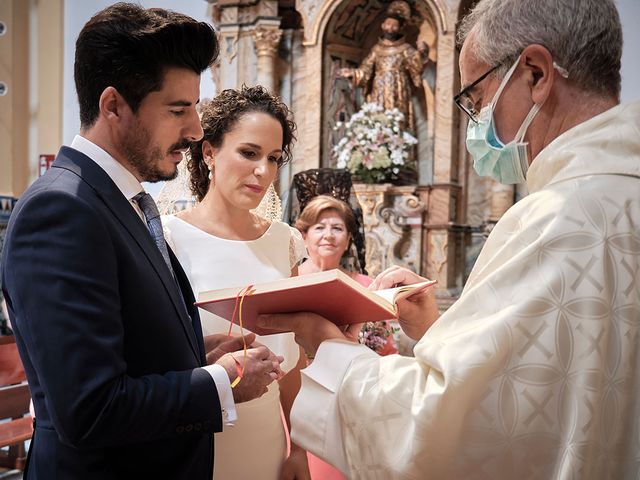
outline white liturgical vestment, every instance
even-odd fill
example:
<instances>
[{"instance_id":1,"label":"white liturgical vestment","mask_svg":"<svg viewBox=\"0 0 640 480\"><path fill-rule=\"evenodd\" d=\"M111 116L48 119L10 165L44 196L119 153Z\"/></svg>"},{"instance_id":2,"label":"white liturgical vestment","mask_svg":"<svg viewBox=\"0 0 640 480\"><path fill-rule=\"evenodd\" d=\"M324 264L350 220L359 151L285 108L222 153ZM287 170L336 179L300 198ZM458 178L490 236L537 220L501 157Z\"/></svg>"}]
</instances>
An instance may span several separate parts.
<instances>
[{"instance_id":1,"label":"white liturgical vestment","mask_svg":"<svg viewBox=\"0 0 640 480\"><path fill-rule=\"evenodd\" d=\"M640 102L617 106L563 133L533 160L526 179L530 194L512 207L496 225L478 259L460 299L427 331L414 350L415 358L397 356L379 357L363 346L337 341L323 342L312 365L303 372L303 386L293 408L293 441L344 470L351 479L375 480L512 479L639 479L640 471Z\"/></svg>"}]
</instances>

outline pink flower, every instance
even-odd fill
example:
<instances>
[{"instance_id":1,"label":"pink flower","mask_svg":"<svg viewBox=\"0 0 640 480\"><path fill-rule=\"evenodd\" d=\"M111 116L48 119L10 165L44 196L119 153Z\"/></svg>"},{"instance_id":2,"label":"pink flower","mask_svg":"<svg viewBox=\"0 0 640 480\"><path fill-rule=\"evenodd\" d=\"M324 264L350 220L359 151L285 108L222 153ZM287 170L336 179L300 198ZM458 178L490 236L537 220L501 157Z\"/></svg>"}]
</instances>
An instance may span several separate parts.
<instances>
[{"instance_id":1,"label":"pink flower","mask_svg":"<svg viewBox=\"0 0 640 480\"><path fill-rule=\"evenodd\" d=\"M385 321L380 322L369 322L365 323L359 335L360 342L375 351L378 352L386 345L388 337L394 333L397 329L395 329Z\"/></svg>"}]
</instances>

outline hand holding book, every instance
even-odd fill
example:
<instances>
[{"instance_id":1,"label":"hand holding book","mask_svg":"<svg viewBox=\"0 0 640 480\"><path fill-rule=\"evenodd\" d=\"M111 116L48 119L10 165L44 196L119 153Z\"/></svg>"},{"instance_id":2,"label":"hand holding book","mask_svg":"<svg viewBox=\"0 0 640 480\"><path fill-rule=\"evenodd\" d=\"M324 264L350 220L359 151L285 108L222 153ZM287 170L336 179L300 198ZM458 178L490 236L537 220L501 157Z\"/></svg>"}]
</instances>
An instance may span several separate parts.
<instances>
[{"instance_id":1,"label":"hand holding book","mask_svg":"<svg viewBox=\"0 0 640 480\"><path fill-rule=\"evenodd\" d=\"M401 327L406 335L415 340L419 340L440 315L438 307L436 303L434 295L429 294L429 289L419 288L407 296L397 302L398 310L398 320ZM368 288L373 289L386 289L397 285L412 284L417 285L426 279L405 268L397 266L392 266L379 274Z\"/></svg>"},{"instance_id":2,"label":"hand holding book","mask_svg":"<svg viewBox=\"0 0 640 480\"><path fill-rule=\"evenodd\" d=\"M342 327L354 325L347 330L360 328L353 324L398 318L401 326L413 339L433 322L433 309L437 313L433 296L428 294L429 288L436 282L427 280L406 269L392 267L381 274L371 285L381 287L396 286L381 292L368 290L339 270L333 270L254 285L243 299L243 327L262 335L287 331L306 332L299 343L311 352L317 348L316 341L329 338L357 338L357 333L345 336ZM198 295L198 306L229 320L239 323L239 315L234 317L233 311L238 307L239 294L247 286L203 292ZM258 324L258 315L278 314L276 319L267 320L267 326ZM404 282L412 284L397 286Z\"/></svg>"},{"instance_id":3,"label":"hand holding book","mask_svg":"<svg viewBox=\"0 0 640 480\"><path fill-rule=\"evenodd\" d=\"M434 283L428 281L417 284L403 286L376 292L367 289L340 270L330 270L297 277L293 277L254 285L203 292L199 293L197 305L221 317L239 324L242 316L242 327L261 335L275 332L262 329L257 323L257 315L302 312L310 312L323 316L339 326L370 321L389 320L398 316L396 303L413 291L426 288ZM238 303L242 303L241 313L238 308ZM238 301L242 291L242 302Z\"/></svg>"},{"instance_id":4,"label":"hand holding book","mask_svg":"<svg viewBox=\"0 0 640 480\"><path fill-rule=\"evenodd\" d=\"M406 269L398 267L392 267L396 273L387 270L381 274L382 280L374 282L374 285L387 287L391 285L396 285L401 281L416 281L420 283L413 283L414 289L398 288L401 292L414 294L405 295L397 301L399 315L398 319L402 328L408 328L408 335L417 335L419 331L425 332L437 317L436 313L434 318L433 308L437 312L437 307L428 287L432 286L436 282L427 280ZM304 312L300 313L267 315L259 317L259 327L265 331L269 330L273 333L281 331L294 331L296 335L296 341L310 354L314 354L321 343L326 340L335 339L351 340L357 336L360 325L349 325L345 332L333 322L324 317L314 313ZM401 285L405 287L410 285Z\"/></svg>"}]
</instances>

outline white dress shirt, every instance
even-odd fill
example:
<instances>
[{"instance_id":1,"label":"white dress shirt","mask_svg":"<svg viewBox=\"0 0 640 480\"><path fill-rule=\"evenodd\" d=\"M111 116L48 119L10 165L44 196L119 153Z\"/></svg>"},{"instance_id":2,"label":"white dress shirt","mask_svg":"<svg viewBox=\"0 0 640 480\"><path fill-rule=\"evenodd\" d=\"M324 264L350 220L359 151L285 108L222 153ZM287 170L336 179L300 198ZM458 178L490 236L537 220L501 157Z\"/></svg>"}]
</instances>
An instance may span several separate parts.
<instances>
[{"instance_id":1,"label":"white dress shirt","mask_svg":"<svg viewBox=\"0 0 640 480\"><path fill-rule=\"evenodd\" d=\"M131 172L104 150L84 137L76 135L71 144L72 148L86 155L105 171L131 205L141 220L145 221L144 214L133 197L144 190L141 184ZM202 367L209 373L215 382L222 410L223 421L225 425L232 425L237 419L235 405L228 375L225 369L220 365L215 364Z\"/></svg>"}]
</instances>

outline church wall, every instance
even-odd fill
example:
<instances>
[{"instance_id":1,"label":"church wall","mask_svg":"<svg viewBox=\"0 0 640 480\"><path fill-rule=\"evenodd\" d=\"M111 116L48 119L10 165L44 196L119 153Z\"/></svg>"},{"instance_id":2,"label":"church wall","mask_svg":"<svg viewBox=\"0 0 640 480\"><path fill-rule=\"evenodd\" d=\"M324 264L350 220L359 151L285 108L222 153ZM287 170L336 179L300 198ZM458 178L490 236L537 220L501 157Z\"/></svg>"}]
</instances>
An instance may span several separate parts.
<instances>
[{"instance_id":1,"label":"church wall","mask_svg":"<svg viewBox=\"0 0 640 480\"><path fill-rule=\"evenodd\" d=\"M617 0L616 3L619 10L623 31L624 45L623 43L622 66L621 70L622 78L622 83L621 102L629 102L635 100L640 100L640 56L637 49L640 45L640 29L638 29L638 22L640 19L640 1L636 0Z\"/></svg>"},{"instance_id":2,"label":"church wall","mask_svg":"<svg viewBox=\"0 0 640 480\"><path fill-rule=\"evenodd\" d=\"M0 38L0 53L3 60L0 64L0 79L3 85L0 100L0 154L3 160L0 166L0 195L9 196L16 195L25 188L29 180L28 167L28 144L29 112L27 107L29 96L29 26L30 4L16 0L0 2L0 20L4 25L3 34Z\"/></svg>"},{"instance_id":3,"label":"church wall","mask_svg":"<svg viewBox=\"0 0 640 480\"><path fill-rule=\"evenodd\" d=\"M297 92L294 86L300 66L300 60L302 57L302 32L299 30L290 29L284 31L277 60L276 75L276 82L279 86L279 90L284 102L292 108L294 119L297 123L299 115L293 107L295 102L294 96ZM284 205L287 205L288 201L289 187L291 183L294 172L294 161L283 166L279 172L279 190ZM300 138L301 132L299 129L296 134L298 139L294 145L293 150L293 158L298 158L296 150L300 144Z\"/></svg>"},{"instance_id":4,"label":"church wall","mask_svg":"<svg viewBox=\"0 0 640 480\"><path fill-rule=\"evenodd\" d=\"M298 140L294 150L294 161L292 165L292 174L308 169L319 167L320 149L321 96L322 80L318 66L322 64L322 53L321 45L306 46L298 44L296 51L301 52L296 64L296 68L292 69L292 102L291 107L294 113L298 127Z\"/></svg>"}]
</instances>

